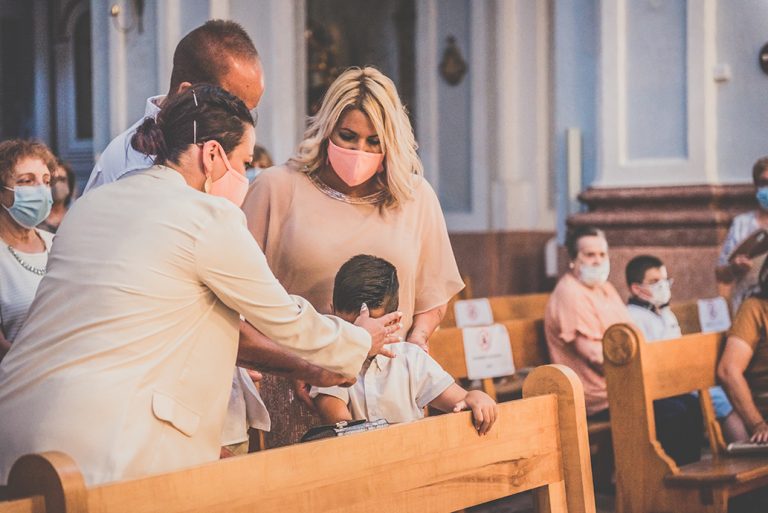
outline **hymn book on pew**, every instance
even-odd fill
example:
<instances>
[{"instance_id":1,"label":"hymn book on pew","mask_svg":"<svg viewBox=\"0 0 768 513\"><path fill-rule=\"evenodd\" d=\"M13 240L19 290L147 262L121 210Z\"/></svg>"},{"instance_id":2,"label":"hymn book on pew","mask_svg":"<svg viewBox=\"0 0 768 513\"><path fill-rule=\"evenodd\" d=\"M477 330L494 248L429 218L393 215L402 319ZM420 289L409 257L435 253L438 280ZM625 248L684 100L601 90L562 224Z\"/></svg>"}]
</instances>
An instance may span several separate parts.
<instances>
[{"instance_id":1,"label":"hymn book on pew","mask_svg":"<svg viewBox=\"0 0 768 513\"><path fill-rule=\"evenodd\" d=\"M731 264L737 256L743 255L751 259L768 252L768 231L764 229L758 229L749 236L734 249L728 259Z\"/></svg>"},{"instance_id":2,"label":"hymn book on pew","mask_svg":"<svg viewBox=\"0 0 768 513\"><path fill-rule=\"evenodd\" d=\"M726 448L726 453L733 455L764 454L768 454L768 443L745 441L747 442L739 442L729 443Z\"/></svg>"},{"instance_id":3,"label":"hymn book on pew","mask_svg":"<svg viewBox=\"0 0 768 513\"><path fill-rule=\"evenodd\" d=\"M305 442L327 438L346 436L353 433L369 431L383 428L388 426L389 424L385 419L381 419L373 421L368 421L364 419L357 420L341 421L335 424L315 426L309 429L301 438L301 442Z\"/></svg>"}]
</instances>

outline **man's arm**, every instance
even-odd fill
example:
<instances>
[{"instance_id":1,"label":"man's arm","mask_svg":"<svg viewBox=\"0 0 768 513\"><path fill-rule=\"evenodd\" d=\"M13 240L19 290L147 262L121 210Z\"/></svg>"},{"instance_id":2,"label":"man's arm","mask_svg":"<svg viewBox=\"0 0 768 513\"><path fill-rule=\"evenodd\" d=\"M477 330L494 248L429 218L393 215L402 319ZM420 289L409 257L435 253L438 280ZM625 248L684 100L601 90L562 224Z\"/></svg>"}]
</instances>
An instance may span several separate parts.
<instances>
[{"instance_id":1,"label":"man's arm","mask_svg":"<svg viewBox=\"0 0 768 513\"><path fill-rule=\"evenodd\" d=\"M308 382L314 385L325 387L339 385L348 386L355 382L340 374L329 371L308 362L297 356L268 338L247 322L241 320L238 356L238 365L244 367Z\"/></svg>"},{"instance_id":2,"label":"man's arm","mask_svg":"<svg viewBox=\"0 0 768 513\"><path fill-rule=\"evenodd\" d=\"M744 421L750 433L752 441L763 442L768 442L768 426L756 406L744 374L754 353L752 347L744 340L735 336L730 336L727 340L724 352L718 365L717 372L718 377L725 387L736 411Z\"/></svg>"},{"instance_id":3,"label":"man's arm","mask_svg":"<svg viewBox=\"0 0 768 513\"><path fill-rule=\"evenodd\" d=\"M320 393L315 397L314 402L315 407L321 418L324 424L334 424L341 421L348 420L353 420L352 416L347 406L342 400L337 397Z\"/></svg>"},{"instance_id":4,"label":"man's arm","mask_svg":"<svg viewBox=\"0 0 768 513\"><path fill-rule=\"evenodd\" d=\"M603 349L602 343L587 337L579 333L577 333L575 338L572 343L577 354L586 361L588 365L600 375L604 375L604 370L603 366L604 362Z\"/></svg>"}]
</instances>

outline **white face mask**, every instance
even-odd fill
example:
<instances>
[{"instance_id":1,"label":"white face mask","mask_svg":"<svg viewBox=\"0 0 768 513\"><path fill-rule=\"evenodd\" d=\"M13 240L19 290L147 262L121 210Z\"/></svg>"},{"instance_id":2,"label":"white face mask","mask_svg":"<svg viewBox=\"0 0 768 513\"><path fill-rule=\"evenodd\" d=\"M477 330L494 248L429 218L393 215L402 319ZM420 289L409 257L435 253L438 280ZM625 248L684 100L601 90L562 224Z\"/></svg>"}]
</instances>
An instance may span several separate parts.
<instances>
[{"instance_id":1,"label":"white face mask","mask_svg":"<svg viewBox=\"0 0 768 513\"><path fill-rule=\"evenodd\" d=\"M645 286L650 297L649 302L657 308L670 302L671 296L671 284L670 280L661 280L653 284Z\"/></svg>"},{"instance_id":2,"label":"white face mask","mask_svg":"<svg viewBox=\"0 0 768 513\"><path fill-rule=\"evenodd\" d=\"M607 281L610 271L610 263L608 259L604 259L600 264L591 266L585 265L581 265L579 268L579 280L586 285L591 287L603 284Z\"/></svg>"}]
</instances>

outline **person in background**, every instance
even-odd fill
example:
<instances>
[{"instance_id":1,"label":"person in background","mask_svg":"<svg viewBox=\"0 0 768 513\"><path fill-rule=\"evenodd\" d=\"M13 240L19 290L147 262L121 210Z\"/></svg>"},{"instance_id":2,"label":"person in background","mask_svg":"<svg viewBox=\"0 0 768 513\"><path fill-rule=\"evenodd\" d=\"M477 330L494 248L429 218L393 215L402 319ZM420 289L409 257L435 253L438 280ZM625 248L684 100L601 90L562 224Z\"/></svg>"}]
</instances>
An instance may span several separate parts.
<instances>
[{"instance_id":1,"label":"person in background","mask_svg":"<svg viewBox=\"0 0 768 513\"><path fill-rule=\"evenodd\" d=\"M628 311L634 322L641 330L647 341L666 340L680 338L682 334L677 318L669 306L671 298L671 287L673 280L668 277L667 269L659 258L649 255L641 255L632 259L626 266L626 281L631 294L628 303ZM721 424L726 442L744 441L749 437L742 419L735 411L722 387L716 386L709 389L716 417Z\"/></svg>"},{"instance_id":2,"label":"person in background","mask_svg":"<svg viewBox=\"0 0 768 513\"><path fill-rule=\"evenodd\" d=\"M261 145L257 143L254 147L253 152L253 159L250 165L246 170L246 175L251 183L261 170L270 168L274 165L273 161L268 151Z\"/></svg>"},{"instance_id":3,"label":"person in background","mask_svg":"<svg viewBox=\"0 0 768 513\"><path fill-rule=\"evenodd\" d=\"M146 100L145 114L130 127L113 139L100 155L83 190L83 196L94 188L117 180L132 173L141 171L153 165L154 155L145 155L131 147L131 139L146 117L155 117L164 103L188 89L193 84L205 83L219 86L242 100L251 111L252 117L256 118L255 111L264 91L263 71L259 55L249 35L238 23L226 20L210 20L185 35L178 44L174 53L168 94L151 97Z\"/></svg>"},{"instance_id":4,"label":"person in background","mask_svg":"<svg viewBox=\"0 0 768 513\"><path fill-rule=\"evenodd\" d=\"M610 266L607 241L602 230L592 227L579 227L568 233L566 246L570 259L569 270L558 282L546 306L544 324L546 340L552 362L567 365L575 371L583 382L587 413L589 420L605 420L609 418L607 387L604 375L603 338L605 331L615 323L632 323L627 307L614 287L608 281ZM689 395L654 401L657 437L667 454L680 465L699 460L702 437L702 419L697 399Z\"/></svg>"},{"instance_id":5,"label":"person in background","mask_svg":"<svg viewBox=\"0 0 768 513\"><path fill-rule=\"evenodd\" d=\"M51 178L51 189L53 204L49 216L38 227L55 234L60 224L71 204L76 192L76 177L70 165L57 158L56 168Z\"/></svg>"},{"instance_id":6,"label":"person in background","mask_svg":"<svg viewBox=\"0 0 768 513\"><path fill-rule=\"evenodd\" d=\"M313 387L310 393L324 422L332 424L345 420L360 419L375 420L384 419L391 423L407 422L424 418L423 409L428 405L445 412L457 412L468 408L472 411L476 428L481 436L486 434L495 422L498 413L496 404L487 394L478 390L466 391L432 358L415 344L403 342L389 345L396 358L376 357L367 359L353 387ZM348 321L353 320L359 315L361 306L368 309L372 318L377 318L397 310L399 284L395 267L386 260L369 255L356 255L342 265L335 278L332 309L334 314Z\"/></svg>"},{"instance_id":7,"label":"person in background","mask_svg":"<svg viewBox=\"0 0 768 513\"><path fill-rule=\"evenodd\" d=\"M752 442L768 443L768 370L768 258L758 273L759 290L741 304L728 333L724 351L718 366L717 375L728 393L735 409L746 424Z\"/></svg>"},{"instance_id":8,"label":"person in background","mask_svg":"<svg viewBox=\"0 0 768 513\"><path fill-rule=\"evenodd\" d=\"M373 254L386 259L398 269L400 280L399 304L403 314L401 336L426 350L429 337L440 323L450 298L463 288L438 198L425 178L410 120L392 81L375 68L350 68L340 75L329 88L316 115L312 118L296 153L286 164L263 171L254 180L243 206L252 235L262 248L276 276L289 292L305 297L321 312L330 313L334 277L340 265L356 254ZM296 407L285 418L303 431L311 421L309 413ZM284 385L268 384L269 394L282 394L278 404L290 404L292 397ZM305 404L312 405L305 387L297 386L296 391Z\"/></svg>"},{"instance_id":9,"label":"person in background","mask_svg":"<svg viewBox=\"0 0 768 513\"><path fill-rule=\"evenodd\" d=\"M25 320L39 284L46 272L48 257L53 240L52 234L38 227L50 213L52 203L50 181L56 166L56 159L47 147L39 142L16 139L0 142L0 243L0 337L0 361L6 355Z\"/></svg>"},{"instance_id":10,"label":"person in background","mask_svg":"<svg viewBox=\"0 0 768 513\"><path fill-rule=\"evenodd\" d=\"M737 312L742 301L752 293L759 289L758 280L759 271L767 255L762 255L751 259L744 255L737 256L729 263L729 258L733 252L746 238L759 229L768 229L768 156L757 159L752 170L752 177L758 204L757 209L736 216L733 220L720 252L715 272L716 279L719 283L731 286L730 295L731 313Z\"/></svg>"}]
</instances>

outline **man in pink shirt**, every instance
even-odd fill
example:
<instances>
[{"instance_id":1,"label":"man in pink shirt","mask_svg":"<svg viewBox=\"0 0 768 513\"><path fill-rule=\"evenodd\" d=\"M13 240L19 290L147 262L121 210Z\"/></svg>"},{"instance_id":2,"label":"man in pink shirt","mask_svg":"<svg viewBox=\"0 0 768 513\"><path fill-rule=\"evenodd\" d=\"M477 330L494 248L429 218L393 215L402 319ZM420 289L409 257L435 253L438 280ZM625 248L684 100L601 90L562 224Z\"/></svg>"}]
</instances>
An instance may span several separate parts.
<instances>
[{"instance_id":1,"label":"man in pink shirt","mask_svg":"<svg viewBox=\"0 0 768 513\"><path fill-rule=\"evenodd\" d=\"M607 410L608 406L606 383L603 372L603 353L602 336L609 326L616 323L631 322L626 306L613 286L607 281L610 270L607 241L602 231L594 228L582 228L570 234L566 243L571 261L569 265L570 269L559 281L548 302L545 314L545 333L552 362L569 366L580 376L584 386L587 414L591 416Z\"/></svg>"},{"instance_id":2,"label":"man in pink shirt","mask_svg":"<svg viewBox=\"0 0 768 513\"><path fill-rule=\"evenodd\" d=\"M592 227L581 227L569 233L566 244L570 259L569 270L559 281L548 302L545 314L545 333L551 361L571 367L582 380L588 417L596 420L609 418L607 388L603 370L603 334L612 324L633 322L624 303L613 286L607 281L610 270L607 242L603 231ZM699 460L702 436L701 415L696 398L688 394L654 401L654 407L658 439L665 451L680 465Z\"/></svg>"}]
</instances>

